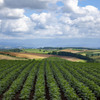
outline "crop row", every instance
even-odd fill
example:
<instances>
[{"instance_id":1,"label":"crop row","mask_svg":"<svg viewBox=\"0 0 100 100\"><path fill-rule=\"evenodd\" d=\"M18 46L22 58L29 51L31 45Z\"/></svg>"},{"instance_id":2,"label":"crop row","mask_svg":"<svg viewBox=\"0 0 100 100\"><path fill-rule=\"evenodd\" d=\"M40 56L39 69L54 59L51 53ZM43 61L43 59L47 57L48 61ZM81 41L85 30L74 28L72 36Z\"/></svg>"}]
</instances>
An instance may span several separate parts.
<instances>
[{"instance_id":1,"label":"crop row","mask_svg":"<svg viewBox=\"0 0 100 100\"><path fill-rule=\"evenodd\" d=\"M35 65L34 66L29 74L29 76L28 76L26 81L24 85L22 91L21 89L20 98L22 100L29 100L30 98L31 91L35 91L31 89L33 89L33 85L36 85L32 83L36 82L35 81L35 77L37 76L38 68L41 62L39 61L35 62ZM34 94L33 93L33 95L34 95Z\"/></svg>"},{"instance_id":2,"label":"crop row","mask_svg":"<svg viewBox=\"0 0 100 100\"><path fill-rule=\"evenodd\" d=\"M67 80L66 82L66 80L63 76L62 74L53 62L51 62L51 67L55 77L57 81L57 82L64 93L64 96L69 100L81 100L76 93L73 88L72 88L68 82Z\"/></svg>"},{"instance_id":3,"label":"crop row","mask_svg":"<svg viewBox=\"0 0 100 100\"><path fill-rule=\"evenodd\" d=\"M9 60L0 60L0 69L5 67L16 63L21 61L9 61ZM22 62L22 61L21 62Z\"/></svg>"},{"instance_id":4,"label":"crop row","mask_svg":"<svg viewBox=\"0 0 100 100\"><path fill-rule=\"evenodd\" d=\"M85 86L82 82L80 82L67 70L60 64L58 65L57 63L58 68L62 73L64 77L70 84L74 89L81 99L82 98L84 100L96 100L95 96L89 88ZM74 72L75 71L71 72L74 73Z\"/></svg>"},{"instance_id":5,"label":"crop row","mask_svg":"<svg viewBox=\"0 0 100 100\"><path fill-rule=\"evenodd\" d=\"M61 100L60 90L58 86L56 81L55 80L51 69L50 66L49 62L46 62L46 68L45 69L46 73L47 85L49 89L49 93L51 100Z\"/></svg>"},{"instance_id":6,"label":"crop row","mask_svg":"<svg viewBox=\"0 0 100 100\"><path fill-rule=\"evenodd\" d=\"M100 98L100 74L98 70L100 69L99 66L100 64L94 63L80 63L70 62L62 59L56 58L48 58L46 59L40 60L36 60L16 61L6 61L2 60L0 64L0 100L99 100Z\"/></svg>"},{"instance_id":7,"label":"crop row","mask_svg":"<svg viewBox=\"0 0 100 100\"><path fill-rule=\"evenodd\" d=\"M40 66L37 77L35 88L35 93L33 98L35 99L33 100L45 100L45 84L44 71L44 60L43 60Z\"/></svg>"},{"instance_id":8,"label":"crop row","mask_svg":"<svg viewBox=\"0 0 100 100\"><path fill-rule=\"evenodd\" d=\"M19 63L20 62L14 62L10 64L8 62L6 66L0 66L0 74L4 71L10 68Z\"/></svg>"},{"instance_id":9,"label":"crop row","mask_svg":"<svg viewBox=\"0 0 100 100\"><path fill-rule=\"evenodd\" d=\"M100 78L100 73L96 72L93 68L91 71L91 68L86 67L88 68L82 67L79 65L80 67L79 68L84 71L98 78ZM94 68L95 68L95 67L94 66ZM97 70L97 69L96 68L96 70Z\"/></svg>"},{"instance_id":10,"label":"crop row","mask_svg":"<svg viewBox=\"0 0 100 100\"><path fill-rule=\"evenodd\" d=\"M100 97L100 88L96 83L95 85L94 81L92 81L85 77L79 73L78 74L77 70L73 69L73 68L68 66L64 66L77 80L83 83L88 87L90 87L88 88L92 90L92 92L97 96L95 97Z\"/></svg>"},{"instance_id":11,"label":"crop row","mask_svg":"<svg viewBox=\"0 0 100 100\"><path fill-rule=\"evenodd\" d=\"M72 66L70 67L76 70L77 70L78 73L87 78L90 80L94 81L96 84L100 86L100 79L96 77L91 74L88 73L84 70L79 67L75 66ZM87 70L89 70L88 68Z\"/></svg>"},{"instance_id":12,"label":"crop row","mask_svg":"<svg viewBox=\"0 0 100 100\"><path fill-rule=\"evenodd\" d=\"M22 88L20 87L24 85L23 84L29 73L33 66L34 62L33 62L27 66L21 73L20 75L19 73L19 75L15 81L14 80L8 91L6 93L5 91L4 98L2 99L7 100L12 100L17 92Z\"/></svg>"},{"instance_id":13,"label":"crop row","mask_svg":"<svg viewBox=\"0 0 100 100\"><path fill-rule=\"evenodd\" d=\"M0 80L1 80L9 74L10 71L10 73L20 66L24 64L25 63L16 63L18 64L14 65L9 68L8 68L0 74Z\"/></svg>"},{"instance_id":14,"label":"crop row","mask_svg":"<svg viewBox=\"0 0 100 100\"><path fill-rule=\"evenodd\" d=\"M0 81L0 95L6 90L17 77L23 70L25 68L26 68L27 65L29 65L30 61L29 63L26 64L26 63L21 66L20 66L16 69L10 73L3 79Z\"/></svg>"}]
</instances>

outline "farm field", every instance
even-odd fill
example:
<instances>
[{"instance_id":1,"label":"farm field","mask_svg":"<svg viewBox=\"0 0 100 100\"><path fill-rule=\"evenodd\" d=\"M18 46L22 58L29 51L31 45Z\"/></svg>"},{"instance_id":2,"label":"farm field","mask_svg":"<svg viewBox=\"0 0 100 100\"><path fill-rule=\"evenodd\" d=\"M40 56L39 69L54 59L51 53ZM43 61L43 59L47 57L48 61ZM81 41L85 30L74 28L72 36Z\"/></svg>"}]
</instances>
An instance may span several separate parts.
<instances>
[{"instance_id":1,"label":"farm field","mask_svg":"<svg viewBox=\"0 0 100 100\"><path fill-rule=\"evenodd\" d=\"M100 62L100 50L89 50L87 51L78 53L85 56L88 56L96 61Z\"/></svg>"},{"instance_id":2,"label":"farm field","mask_svg":"<svg viewBox=\"0 0 100 100\"><path fill-rule=\"evenodd\" d=\"M85 53L85 55L88 54L95 54L100 53L100 50L85 50L87 51L79 52L79 53L84 55Z\"/></svg>"},{"instance_id":3,"label":"farm field","mask_svg":"<svg viewBox=\"0 0 100 100\"><path fill-rule=\"evenodd\" d=\"M59 50L61 51L74 53L83 55L84 56L88 56L98 62L100 62L100 50L98 49L93 50L83 49L62 49L64 50Z\"/></svg>"},{"instance_id":4,"label":"farm field","mask_svg":"<svg viewBox=\"0 0 100 100\"><path fill-rule=\"evenodd\" d=\"M16 60L16 58L7 56L5 55L0 54L0 61L1 59L4 60L2 59L9 60Z\"/></svg>"},{"instance_id":5,"label":"farm field","mask_svg":"<svg viewBox=\"0 0 100 100\"><path fill-rule=\"evenodd\" d=\"M36 49L11 49L5 50L5 49L0 51L1 55L2 53L7 55L8 57L8 55L12 57L22 58L23 60L23 58L26 59L42 59L47 58L51 56L56 56L51 54L53 53L51 52L67 52L77 54L91 58L98 62L100 62L100 50L98 49L87 49L89 48L85 49L87 48L82 48L78 49L77 47L77 49L73 48L69 48L65 49L61 48L52 48L54 49L50 48L46 49L48 48L42 49L43 48L38 49L40 48ZM85 61L77 57L73 57L69 56L63 57L60 56L60 58L66 59L70 61L80 62L84 62Z\"/></svg>"},{"instance_id":6,"label":"farm field","mask_svg":"<svg viewBox=\"0 0 100 100\"><path fill-rule=\"evenodd\" d=\"M90 58L97 60L96 61L100 62L100 56L94 56Z\"/></svg>"},{"instance_id":7,"label":"farm field","mask_svg":"<svg viewBox=\"0 0 100 100\"><path fill-rule=\"evenodd\" d=\"M49 52L56 51L61 51L75 53L79 53L84 52L89 50L85 49L61 49L63 50L56 49L21 49L22 51L20 52L33 53L37 53L44 54L48 54Z\"/></svg>"},{"instance_id":8,"label":"farm field","mask_svg":"<svg viewBox=\"0 0 100 100\"><path fill-rule=\"evenodd\" d=\"M0 100L100 100L100 63L90 63L74 62L66 61L66 60L55 57L50 57L45 59L39 60L12 60L0 60Z\"/></svg>"},{"instance_id":9,"label":"farm field","mask_svg":"<svg viewBox=\"0 0 100 100\"><path fill-rule=\"evenodd\" d=\"M0 53L5 54L12 56L21 58L34 59L43 59L50 56L50 55L41 54L33 53L25 53L13 52L0 52Z\"/></svg>"},{"instance_id":10,"label":"farm field","mask_svg":"<svg viewBox=\"0 0 100 100\"><path fill-rule=\"evenodd\" d=\"M48 54L48 53L53 51L57 51L57 49L47 49L49 50L43 49L22 49L21 53L22 52L31 53L37 53L44 54Z\"/></svg>"},{"instance_id":11,"label":"farm field","mask_svg":"<svg viewBox=\"0 0 100 100\"><path fill-rule=\"evenodd\" d=\"M100 49L92 49L94 50L90 49L77 49L70 48L66 49L59 50L62 51L74 53L100 53Z\"/></svg>"},{"instance_id":12,"label":"farm field","mask_svg":"<svg viewBox=\"0 0 100 100\"><path fill-rule=\"evenodd\" d=\"M59 50L61 51L74 53L79 53L87 51L88 50L84 50L83 48L83 50L71 49L62 49L64 50Z\"/></svg>"},{"instance_id":13,"label":"farm field","mask_svg":"<svg viewBox=\"0 0 100 100\"><path fill-rule=\"evenodd\" d=\"M10 56L6 55L0 54L0 60L27 60L25 58L15 57Z\"/></svg>"},{"instance_id":14,"label":"farm field","mask_svg":"<svg viewBox=\"0 0 100 100\"><path fill-rule=\"evenodd\" d=\"M67 57L62 56L52 55L47 54L33 53L29 53L15 52L4 52L0 51L1 54L6 54L3 56L8 55L10 55L7 57L11 56L18 57L16 58L21 58L26 59L24 58L29 59L42 59L54 56L55 57L59 57L70 61L79 62L85 62L85 60L80 59L73 57L69 57L65 56ZM8 60L9 60L9 59L8 58Z\"/></svg>"}]
</instances>

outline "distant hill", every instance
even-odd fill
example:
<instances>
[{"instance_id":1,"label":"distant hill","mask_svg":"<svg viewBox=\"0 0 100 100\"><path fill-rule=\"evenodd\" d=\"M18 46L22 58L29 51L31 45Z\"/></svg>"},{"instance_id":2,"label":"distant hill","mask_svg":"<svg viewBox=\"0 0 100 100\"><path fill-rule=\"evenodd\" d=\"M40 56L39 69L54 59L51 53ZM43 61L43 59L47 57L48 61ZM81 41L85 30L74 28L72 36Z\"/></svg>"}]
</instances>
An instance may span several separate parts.
<instances>
[{"instance_id":1,"label":"distant hill","mask_svg":"<svg viewBox=\"0 0 100 100\"><path fill-rule=\"evenodd\" d=\"M0 51L9 52L21 52L23 50L19 49L0 49Z\"/></svg>"}]
</instances>

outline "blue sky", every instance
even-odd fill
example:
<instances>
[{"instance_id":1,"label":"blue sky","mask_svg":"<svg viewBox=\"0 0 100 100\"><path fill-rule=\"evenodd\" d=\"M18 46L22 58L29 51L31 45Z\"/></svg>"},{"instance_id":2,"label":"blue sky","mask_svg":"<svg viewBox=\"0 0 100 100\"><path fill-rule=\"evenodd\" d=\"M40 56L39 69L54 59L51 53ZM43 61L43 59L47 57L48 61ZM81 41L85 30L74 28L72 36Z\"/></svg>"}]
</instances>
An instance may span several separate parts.
<instances>
[{"instance_id":1,"label":"blue sky","mask_svg":"<svg viewBox=\"0 0 100 100\"><path fill-rule=\"evenodd\" d=\"M98 8L99 10L100 8L100 0L80 0L79 2L79 6L81 6L92 5Z\"/></svg>"},{"instance_id":2,"label":"blue sky","mask_svg":"<svg viewBox=\"0 0 100 100\"><path fill-rule=\"evenodd\" d=\"M52 0L54 1L48 0L0 0L0 47L5 47L10 46L8 47L17 46L35 47L52 46L66 46L71 47L73 46L78 47L100 47L99 42L100 44L100 1L98 0Z\"/></svg>"},{"instance_id":3,"label":"blue sky","mask_svg":"<svg viewBox=\"0 0 100 100\"><path fill-rule=\"evenodd\" d=\"M79 0L79 1L78 5L82 7L89 5L91 5L97 7L100 11L100 0ZM30 9L25 9L25 15L28 16L32 15L34 13L38 13L34 10ZM60 1L58 1L57 4L59 6L63 6L64 4Z\"/></svg>"}]
</instances>

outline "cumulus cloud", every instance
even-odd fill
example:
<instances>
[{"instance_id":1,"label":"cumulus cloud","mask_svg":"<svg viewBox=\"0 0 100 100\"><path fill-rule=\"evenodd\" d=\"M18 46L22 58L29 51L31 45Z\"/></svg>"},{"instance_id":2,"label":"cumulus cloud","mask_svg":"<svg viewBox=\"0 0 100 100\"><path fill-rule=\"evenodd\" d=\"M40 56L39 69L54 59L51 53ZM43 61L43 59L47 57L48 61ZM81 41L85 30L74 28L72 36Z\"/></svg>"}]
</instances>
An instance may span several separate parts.
<instances>
[{"instance_id":1,"label":"cumulus cloud","mask_svg":"<svg viewBox=\"0 0 100 100\"><path fill-rule=\"evenodd\" d=\"M78 4L78 0L65 0L61 1L65 4L64 5L63 9L66 13L66 11L70 13L71 12L77 12L79 9Z\"/></svg>"},{"instance_id":2,"label":"cumulus cloud","mask_svg":"<svg viewBox=\"0 0 100 100\"><path fill-rule=\"evenodd\" d=\"M42 29L45 29L47 25L52 24L52 22L50 22L54 19L50 17L52 17L51 13L42 13L40 14L33 14L31 15L32 23L33 21L36 25L35 24L35 29L40 29L38 28Z\"/></svg>"},{"instance_id":3,"label":"cumulus cloud","mask_svg":"<svg viewBox=\"0 0 100 100\"><path fill-rule=\"evenodd\" d=\"M89 5L88 5L84 7L82 7L78 6L78 0L63 0L62 2L64 3L64 7L62 7L62 10L66 13L73 13L85 15L86 14L98 14L99 12L99 11L96 7Z\"/></svg>"},{"instance_id":4,"label":"cumulus cloud","mask_svg":"<svg viewBox=\"0 0 100 100\"><path fill-rule=\"evenodd\" d=\"M0 10L0 19L15 19L20 18L24 16L24 9L11 9L7 8L3 8L1 9Z\"/></svg>"},{"instance_id":5,"label":"cumulus cloud","mask_svg":"<svg viewBox=\"0 0 100 100\"><path fill-rule=\"evenodd\" d=\"M2 8L4 4L4 0L0 0L0 8Z\"/></svg>"},{"instance_id":6,"label":"cumulus cloud","mask_svg":"<svg viewBox=\"0 0 100 100\"><path fill-rule=\"evenodd\" d=\"M18 36L24 35L25 33L29 32L30 28L30 25L31 23L29 18L24 16L24 17L19 19L13 20L3 20L1 23L1 31L0 32L7 35Z\"/></svg>"},{"instance_id":7,"label":"cumulus cloud","mask_svg":"<svg viewBox=\"0 0 100 100\"><path fill-rule=\"evenodd\" d=\"M22 38L63 38L81 38L90 37L100 38L100 27L99 29L100 23L100 12L96 7L89 5L88 5L84 7L80 7L78 4L78 0L53 0L54 1L48 0L1 0L0 3L0 8L1 6L0 13L0 34L7 36L9 36L15 38L17 37ZM24 16L24 8L37 9L43 9L47 10L45 11L34 13L29 17L28 18L25 14ZM64 5L61 7L56 5L56 2L58 1L62 1ZM46 9L51 6L52 8L55 4L55 9ZM53 4L53 6L50 5Z\"/></svg>"}]
</instances>

